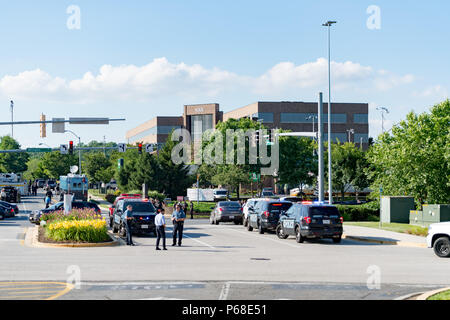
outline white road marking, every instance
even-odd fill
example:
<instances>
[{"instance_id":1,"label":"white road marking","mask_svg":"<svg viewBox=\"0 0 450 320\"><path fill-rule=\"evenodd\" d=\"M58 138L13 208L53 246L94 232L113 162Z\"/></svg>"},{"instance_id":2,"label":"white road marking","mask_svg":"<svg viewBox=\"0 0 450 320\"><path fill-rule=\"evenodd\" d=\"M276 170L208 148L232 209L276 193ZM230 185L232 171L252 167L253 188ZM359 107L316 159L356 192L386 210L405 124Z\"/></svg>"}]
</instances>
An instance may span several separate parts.
<instances>
[{"instance_id":1,"label":"white road marking","mask_svg":"<svg viewBox=\"0 0 450 320\"><path fill-rule=\"evenodd\" d=\"M228 282L223 285L222 290L219 297L219 300L227 300L227 299L229 292L231 284L232 283Z\"/></svg>"},{"instance_id":2,"label":"white road marking","mask_svg":"<svg viewBox=\"0 0 450 320\"><path fill-rule=\"evenodd\" d=\"M215 247L206 243L196 239L188 236L184 234L183 233L183 237L185 237L193 240L201 244L210 248L215 249Z\"/></svg>"},{"instance_id":3,"label":"white road marking","mask_svg":"<svg viewBox=\"0 0 450 320\"><path fill-rule=\"evenodd\" d=\"M264 239L281 244L295 248L297 248L297 249L301 247L300 245L295 245L291 244L288 242L278 239L273 239L269 237L263 235L255 234L251 235L253 234L251 232L247 232L236 230L231 228L225 229L227 228L221 228L221 230L228 230L236 232L250 236L255 237L255 236L261 238L259 239Z\"/></svg>"}]
</instances>

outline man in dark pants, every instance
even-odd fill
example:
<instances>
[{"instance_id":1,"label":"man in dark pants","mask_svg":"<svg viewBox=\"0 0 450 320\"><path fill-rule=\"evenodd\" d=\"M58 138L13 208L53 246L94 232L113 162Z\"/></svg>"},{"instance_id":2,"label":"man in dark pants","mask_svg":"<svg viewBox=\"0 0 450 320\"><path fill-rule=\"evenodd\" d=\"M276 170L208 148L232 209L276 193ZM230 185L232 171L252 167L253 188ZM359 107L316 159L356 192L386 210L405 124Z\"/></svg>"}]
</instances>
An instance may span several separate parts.
<instances>
[{"instance_id":1,"label":"man in dark pants","mask_svg":"<svg viewBox=\"0 0 450 320\"><path fill-rule=\"evenodd\" d=\"M190 201L190 213L191 219L194 219L193 215L194 213L194 205L192 201Z\"/></svg>"},{"instance_id":2,"label":"man in dark pants","mask_svg":"<svg viewBox=\"0 0 450 320\"><path fill-rule=\"evenodd\" d=\"M131 224L133 219L133 215L132 211L133 209L131 205L128 205L126 210L123 215L123 221L125 225L127 238L127 245L134 246L134 244L132 240L132 231Z\"/></svg>"},{"instance_id":3,"label":"man in dark pants","mask_svg":"<svg viewBox=\"0 0 450 320\"><path fill-rule=\"evenodd\" d=\"M178 234L178 246L181 246L183 233L184 223L186 216L183 210L182 209L180 204L176 204L176 210L174 211L172 215L173 229L173 242L172 246L176 246L177 232Z\"/></svg>"},{"instance_id":4,"label":"man in dark pants","mask_svg":"<svg viewBox=\"0 0 450 320\"><path fill-rule=\"evenodd\" d=\"M158 208L158 213L155 218L155 222L157 238L156 245L156 250L161 250L159 247L160 240L162 237L163 246L163 250L167 250L166 245L165 225L165 218L161 210L159 209Z\"/></svg>"}]
</instances>

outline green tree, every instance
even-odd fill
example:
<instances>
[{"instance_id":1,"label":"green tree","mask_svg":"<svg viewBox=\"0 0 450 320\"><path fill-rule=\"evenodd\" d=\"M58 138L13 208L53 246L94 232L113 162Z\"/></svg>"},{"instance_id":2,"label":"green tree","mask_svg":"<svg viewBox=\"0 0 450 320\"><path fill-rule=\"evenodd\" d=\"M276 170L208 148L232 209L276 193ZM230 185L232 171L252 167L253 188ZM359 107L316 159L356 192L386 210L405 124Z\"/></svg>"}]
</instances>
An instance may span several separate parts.
<instances>
[{"instance_id":1,"label":"green tree","mask_svg":"<svg viewBox=\"0 0 450 320\"><path fill-rule=\"evenodd\" d=\"M392 128L392 133L385 133L379 136L377 141L370 149L368 159L370 167L368 171L369 176L372 181L372 189L377 190L381 186L385 194L394 196L399 195L409 195L414 197L418 206L425 204L450 203L450 100L433 106L430 113L423 113L418 115L412 112L407 115L406 119Z\"/></svg>"},{"instance_id":2,"label":"green tree","mask_svg":"<svg viewBox=\"0 0 450 320\"><path fill-rule=\"evenodd\" d=\"M5 153L0 155L0 171L6 173L21 173L27 170L27 162L30 156L26 153ZM21 148L20 144L16 140L9 136L4 136L0 138L0 150L17 150Z\"/></svg>"},{"instance_id":3,"label":"green tree","mask_svg":"<svg viewBox=\"0 0 450 320\"><path fill-rule=\"evenodd\" d=\"M129 185L130 189L141 189L144 183L148 186L149 190L158 190L159 183L162 179L161 172L156 156L146 153L139 155L135 165L135 170L131 173L130 178Z\"/></svg>"},{"instance_id":4,"label":"green tree","mask_svg":"<svg viewBox=\"0 0 450 320\"><path fill-rule=\"evenodd\" d=\"M70 167L76 165L78 166L78 156L72 155L63 155L58 152L52 152L50 153L46 153L43 157L41 161L41 165L42 169L47 177L52 178L59 179L60 176L67 175L70 171Z\"/></svg>"},{"instance_id":5,"label":"green tree","mask_svg":"<svg viewBox=\"0 0 450 320\"><path fill-rule=\"evenodd\" d=\"M111 163L107 157L105 157L104 153L96 152L92 152L84 155L83 168L83 172L85 172L88 177L89 181L95 183L104 182L106 183L110 181L114 173L112 168Z\"/></svg>"}]
</instances>

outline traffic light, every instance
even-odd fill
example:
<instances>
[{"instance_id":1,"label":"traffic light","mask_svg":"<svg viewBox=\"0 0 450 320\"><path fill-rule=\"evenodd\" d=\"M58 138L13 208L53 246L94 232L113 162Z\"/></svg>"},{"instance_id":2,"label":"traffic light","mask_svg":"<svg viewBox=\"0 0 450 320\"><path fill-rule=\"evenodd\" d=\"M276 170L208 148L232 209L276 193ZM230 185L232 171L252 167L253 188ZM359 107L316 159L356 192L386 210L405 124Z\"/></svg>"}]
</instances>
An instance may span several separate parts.
<instances>
[{"instance_id":1,"label":"traffic light","mask_svg":"<svg viewBox=\"0 0 450 320\"><path fill-rule=\"evenodd\" d=\"M72 155L74 150L73 143L73 141L69 141L69 150L68 150L70 155Z\"/></svg>"},{"instance_id":2,"label":"traffic light","mask_svg":"<svg viewBox=\"0 0 450 320\"><path fill-rule=\"evenodd\" d=\"M118 159L118 168L119 170L123 168L124 166L124 160L125 159L122 158Z\"/></svg>"},{"instance_id":3,"label":"traffic light","mask_svg":"<svg viewBox=\"0 0 450 320\"><path fill-rule=\"evenodd\" d=\"M42 138L46 138L46 123L42 123L45 121L46 121L46 116L43 114L41 114L40 119L41 123L40 124L40 137Z\"/></svg>"},{"instance_id":4,"label":"traffic light","mask_svg":"<svg viewBox=\"0 0 450 320\"><path fill-rule=\"evenodd\" d=\"M142 142L141 144L140 142L138 145L138 150L139 154L142 154L143 146Z\"/></svg>"},{"instance_id":5,"label":"traffic light","mask_svg":"<svg viewBox=\"0 0 450 320\"><path fill-rule=\"evenodd\" d=\"M260 130L257 130L255 133L255 144L258 145L260 140Z\"/></svg>"}]
</instances>

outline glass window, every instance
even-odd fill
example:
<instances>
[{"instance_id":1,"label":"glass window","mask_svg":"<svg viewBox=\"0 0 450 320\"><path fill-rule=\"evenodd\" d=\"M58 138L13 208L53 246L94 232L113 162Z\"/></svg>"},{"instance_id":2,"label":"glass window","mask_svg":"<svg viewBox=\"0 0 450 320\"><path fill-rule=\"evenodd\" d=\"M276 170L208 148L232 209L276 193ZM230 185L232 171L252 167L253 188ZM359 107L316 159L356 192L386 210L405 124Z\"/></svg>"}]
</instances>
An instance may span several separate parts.
<instances>
[{"instance_id":1,"label":"glass window","mask_svg":"<svg viewBox=\"0 0 450 320\"><path fill-rule=\"evenodd\" d=\"M196 141L201 140L202 136L203 133L207 130L213 129L214 127L213 120L213 116L212 114L208 114L206 115L197 115L191 116L191 135L194 141Z\"/></svg>"},{"instance_id":2,"label":"glass window","mask_svg":"<svg viewBox=\"0 0 450 320\"><path fill-rule=\"evenodd\" d=\"M281 113L281 123L312 123L313 119L311 118L314 117L314 121L317 125L318 120L317 117L317 113ZM347 115L345 114L335 114L331 113L331 119L332 123L347 123ZM323 114L323 119L324 123L328 123L328 118L327 114Z\"/></svg>"},{"instance_id":3,"label":"glass window","mask_svg":"<svg viewBox=\"0 0 450 320\"><path fill-rule=\"evenodd\" d=\"M368 143L369 138L368 134L355 133L354 138L354 142L357 143L361 143L361 139L362 139L362 143Z\"/></svg>"},{"instance_id":4,"label":"glass window","mask_svg":"<svg viewBox=\"0 0 450 320\"><path fill-rule=\"evenodd\" d=\"M353 122L356 123L364 124L368 124L368 114L354 114L353 117Z\"/></svg>"},{"instance_id":5,"label":"glass window","mask_svg":"<svg viewBox=\"0 0 450 320\"><path fill-rule=\"evenodd\" d=\"M264 123L273 123L274 116L273 113L257 113L252 115L252 118L257 118L264 121L262 122Z\"/></svg>"}]
</instances>

